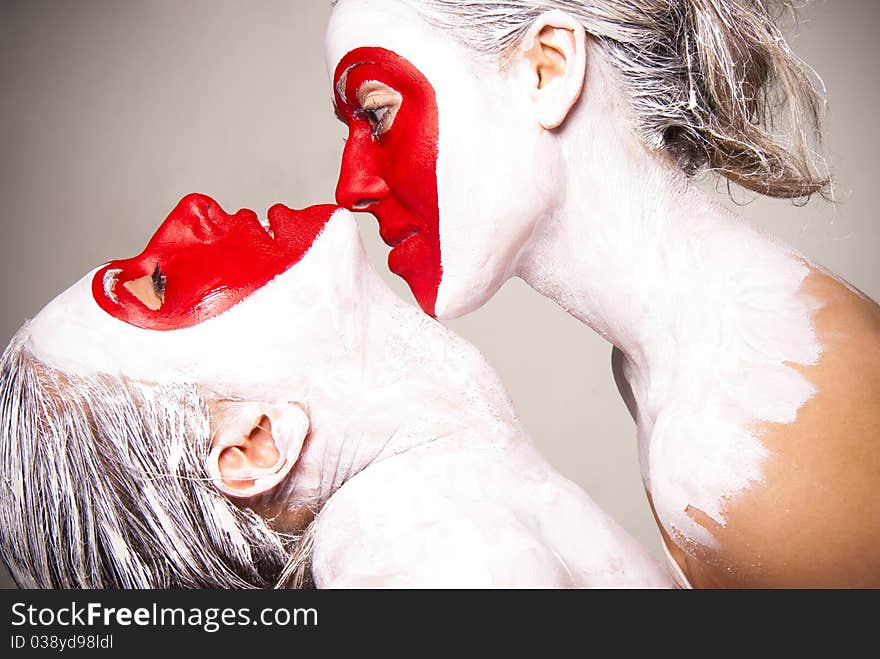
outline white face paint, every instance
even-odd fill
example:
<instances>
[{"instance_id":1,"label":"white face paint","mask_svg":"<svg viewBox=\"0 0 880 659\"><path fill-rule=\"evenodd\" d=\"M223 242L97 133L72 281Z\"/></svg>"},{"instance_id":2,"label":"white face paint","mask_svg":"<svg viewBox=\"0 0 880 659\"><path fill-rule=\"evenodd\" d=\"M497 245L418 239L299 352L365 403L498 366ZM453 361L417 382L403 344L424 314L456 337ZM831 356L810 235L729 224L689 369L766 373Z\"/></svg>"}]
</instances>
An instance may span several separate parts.
<instances>
[{"instance_id":1,"label":"white face paint","mask_svg":"<svg viewBox=\"0 0 880 659\"><path fill-rule=\"evenodd\" d=\"M361 253L350 214L340 209L327 223L321 235L300 262L227 311L190 327L168 331L146 330L114 318L96 304L91 287L95 269L47 305L31 323L28 347L46 365L77 375L110 374L155 383L192 382L203 384L219 396L236 396L259 400L274 400L279 383L292 391L308 391L307 382L319 367L323 369L337 357L341 360L361 341L360 329L348 310L356 305L353 299L360 280L369 267ZM379 306L389 306L391 298L380 294ZM295 350L294 346L307 346L308 350Z\"/></svg>"},{"instance_id":2,"label":"white face paint","mask_svg":"<svg viewBox=\"0 0 880 659\"><path fill-rule=\"evenodd\" d=\"M341 0L334 10L327 32L326 58L331 81L340 61L351 51L364 47L383 48L405 59L421 73L433 89L436 98L439 126L436 180L442 274L433 311L438 318L453 318L483 305L516 270L517 257L539 219L550 213L558 179L552 175L555 165L543 143L552 139L533 117L531 105L515 101L529 83L529 71L515 67L500 74L495 66L482 71L471 54L443 33L424 22L411 6L397 0ZM352 199L376 195L352 191ZM394 182L386 180L391 195L395 194ZM382 210L375 210L382 226Z\"/></svg>"}]
</instances>

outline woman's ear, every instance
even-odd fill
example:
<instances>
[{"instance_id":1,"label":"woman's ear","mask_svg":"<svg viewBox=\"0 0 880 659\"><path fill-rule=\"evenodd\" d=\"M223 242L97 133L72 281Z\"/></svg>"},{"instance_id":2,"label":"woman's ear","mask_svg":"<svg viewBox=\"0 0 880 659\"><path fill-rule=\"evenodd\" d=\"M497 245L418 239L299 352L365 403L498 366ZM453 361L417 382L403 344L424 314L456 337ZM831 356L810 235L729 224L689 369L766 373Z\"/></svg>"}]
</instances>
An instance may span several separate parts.
<instances>
[{"instance_id":1,"label":"woman's ear","mask_svg":"<svg viewBox=\"0 0 880 659\"><path fill-rule=\"evenodd\" d=\"M557 10L544 13L537 18L521 42L521 54L530 72L531 91L538 120L545 129L554 129L562 124L579 98L583 88L586 69L586 39L584 27L567 13Z\"/></svg>"},{"instance_id":2,"label":"woman's ear","mask_svg":"<svg viewBox=\"0 0 880 659\"><path fill-rule=\"evenodd\" d=\"M207 467L213 482L223 493L231 497L245 499L266 494L286 477L299 458L302 447L310 428L310 421L304 405L292 402L274 404L255 402L221 401L211 407L212 438Z\"/></svg>"}]
</instances>

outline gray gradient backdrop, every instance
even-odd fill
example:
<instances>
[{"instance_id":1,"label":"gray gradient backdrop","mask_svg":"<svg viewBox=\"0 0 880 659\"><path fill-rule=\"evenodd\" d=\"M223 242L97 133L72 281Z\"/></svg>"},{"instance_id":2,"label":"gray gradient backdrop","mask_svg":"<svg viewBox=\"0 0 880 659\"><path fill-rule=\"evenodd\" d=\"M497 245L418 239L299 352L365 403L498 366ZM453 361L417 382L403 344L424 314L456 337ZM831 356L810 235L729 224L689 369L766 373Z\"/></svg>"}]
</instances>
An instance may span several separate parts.
<instances>
[{"instance_id":1,"label":"gray gradient backdrop","mask_svg":"<svg viewBox=\"0 0 880 659\"><path fill-rule=\"evenodd\" d=\"M111 258L124 258L140 252L150 235L182 195L195 190L215 197L229 211L248 206L263 214L275 201L298 207L332 201L345 129L333 117L323 55L323 33L330 10L329 0L135 0L0 1L0 129L2 224L0 279L3 283L0 337L5 344L22 322L91 268ZM518 280L509 282L485 308L449 325L478 346L499 372L521 416L543 453L562 473L577 482L652 551L659 554L659 540L640 482L633 424L615 390L609 368L610 346ZM814 3L791 32L793 49L819 72L828 89L826 154L837 178L835 207L815 200L806 208L760 198L745 205L741 211L877 299L880 295L880 223L876 220L879 139L875 121L880 111L877 75L880 4L872 0L836 0ZM398 293L411 301L407 287L384 269L386 249L378 238L373 218L363 216L362 233L374 263ZM747 202L754 197L740 192L736 200Z\"/></svg>"}]
</instances>

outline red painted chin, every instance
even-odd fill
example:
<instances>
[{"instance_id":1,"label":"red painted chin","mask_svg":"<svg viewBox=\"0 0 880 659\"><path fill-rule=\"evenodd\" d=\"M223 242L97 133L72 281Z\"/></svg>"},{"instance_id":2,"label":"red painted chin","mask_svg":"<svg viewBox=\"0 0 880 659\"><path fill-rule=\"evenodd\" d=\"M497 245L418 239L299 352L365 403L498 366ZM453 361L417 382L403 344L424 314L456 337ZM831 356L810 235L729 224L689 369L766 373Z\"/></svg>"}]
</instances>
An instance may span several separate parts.
<instances>
[{"instance_id":1,"label":"red painted chin","mask_svg":"<svg viewBox=\"0 0 880 659\"><path fill-rule=\"evenodd\" d=\"M413 233L394 247L388 255L388 266L390 271L404 279L409 286L420 307L429 315L435 316L435 307L437 288L435 281L439 280L439 274L435 275L424 266L436 260L431 242L419 233Z\"/></svg>"},{"instance_id":2,"label":"red painted chin","mask_svg":"<svg viewBox=\"0 0 880 659\"><path fill-rule=\"evenodd\" d=\"M243 209L233 215L227 214L212 198L198 194L190 194L183 198L156 232L142 253L131 259L112 261L98 271L92 281L92 295L103 310L122 321L141 328L162 331L190 327L224 312L297 263L307 252L337 207L331 205L317 206L297 211L276 203L268 212L271 235L262 226L253 211ZM128 285L139 281L147 288L152 307L144 301L144 294L136 295Z\"/></svg>"}]
</instances>

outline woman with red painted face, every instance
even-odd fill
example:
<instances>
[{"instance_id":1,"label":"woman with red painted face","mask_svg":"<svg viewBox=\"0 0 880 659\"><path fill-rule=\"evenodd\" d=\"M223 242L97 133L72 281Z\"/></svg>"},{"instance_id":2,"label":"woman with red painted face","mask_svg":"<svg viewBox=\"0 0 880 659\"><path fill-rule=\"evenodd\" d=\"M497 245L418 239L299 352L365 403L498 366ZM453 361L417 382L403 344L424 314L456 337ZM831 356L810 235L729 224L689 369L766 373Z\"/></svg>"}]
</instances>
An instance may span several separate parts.
<instances>
[{"instance_id":1,"label":"woman with red painted face","mask_svg":"<svg viewBox=\"0 0 880 659\"><path fill-rule=\"evenodd\" d=\"M667 572L579 489L550 468L530 443L494 373L474 348L392 294L369 266L350 212L330 205L296 211L276 204L264 224L248 209L229 214L204 195L188 195L179 203L139 255L98 267L56 298L16 334L0 362L0 555L21 587L284 587L671 586Z\"/></svg>"},{"instance_id":2,"label":"woman with red painted face","mask_svg":"<svg viewBox=\"0 0 880 659\"><path fill-rule=\"evenodd\" d=\"M875 493L880 453L871 449L880 434L880 307L867 295L788 247L758 231L694 185L692 175L707 169L762 195L796 199L829 192L829 180L816 166L810 143L818 137L819 98L808 68L792 53L777 23L779 2L719 0L647 0L454 2L446 0L340 0L335 8L325 40L335 108L349 130L336 194L339 204L376 215L382 237L392 248L388 267L406 279L424 312L449 319L480 307L509 278L516 275L613 343L613 376L638 426L639 454L645 488L680 583L698 586L880 586L880 502ZM772 132L776 93L786 100L785 136Z\"/></svg>"}]
</instances>

